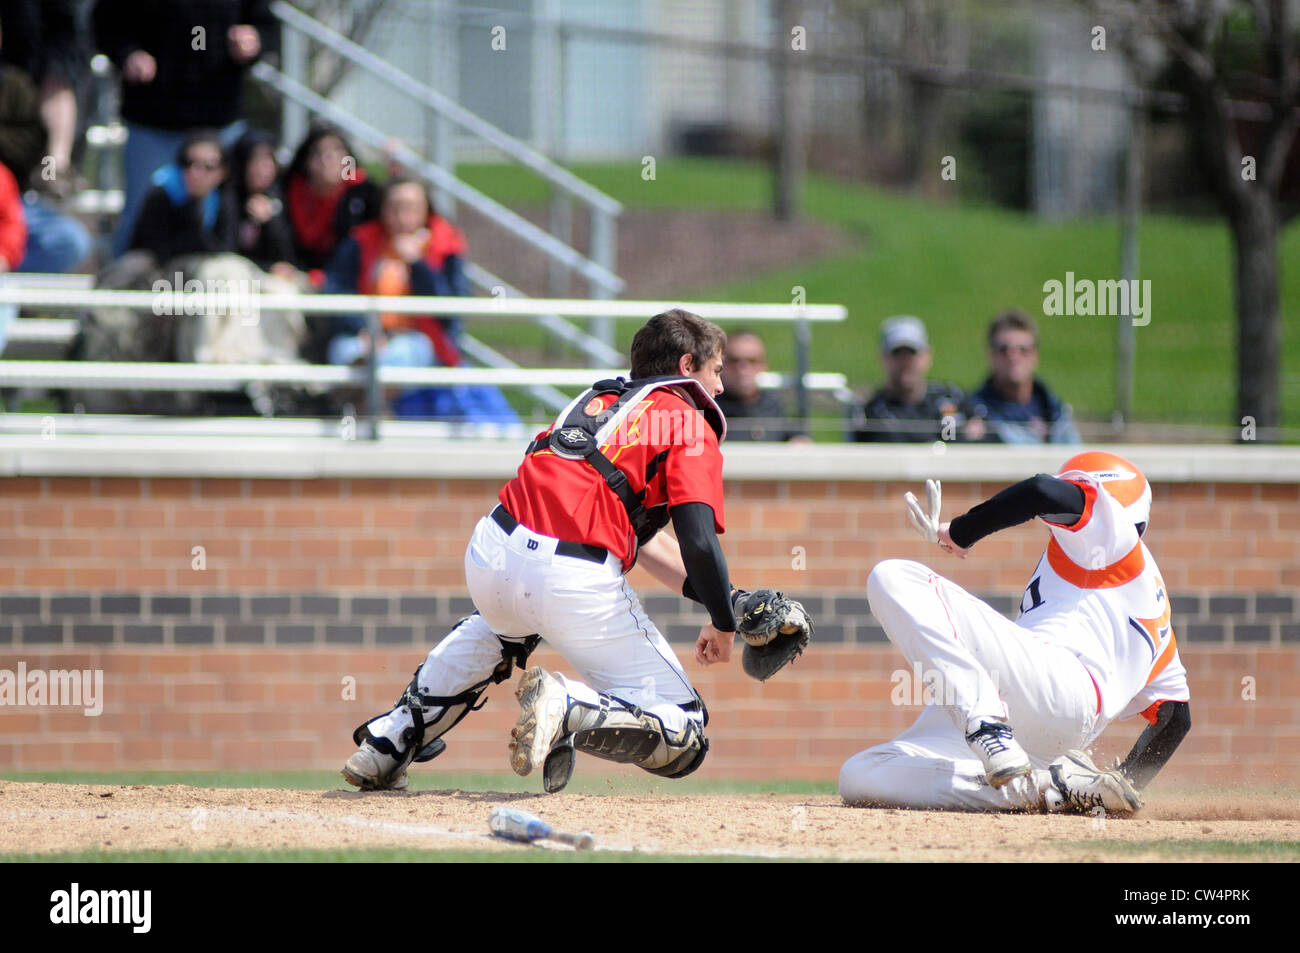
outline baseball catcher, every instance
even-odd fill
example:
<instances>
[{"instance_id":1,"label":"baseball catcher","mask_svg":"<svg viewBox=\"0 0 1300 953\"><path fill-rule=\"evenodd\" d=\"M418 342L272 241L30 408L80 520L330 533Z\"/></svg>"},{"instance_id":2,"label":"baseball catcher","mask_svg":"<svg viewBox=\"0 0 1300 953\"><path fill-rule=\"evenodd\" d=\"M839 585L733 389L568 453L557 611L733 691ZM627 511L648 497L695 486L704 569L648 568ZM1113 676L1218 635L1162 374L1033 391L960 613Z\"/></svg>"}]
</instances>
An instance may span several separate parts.
<instances>
[{"instance_id":1,"label":"baseball catcher","mask_svg":"<svg viewBox=\"0 0 1300 953\"><path fill-rule=\"evenodd\" d=\"M1152 554L1141 540L1150 519L1151 490L1142 472L1129 461L1107 452L1082 452L1066 462L1056 476L1041 474L1013 485L948 523L940 521L941 491L938 481L927 481L927 504L906 493L907 514L921 536L951 554L966 559L981 538L1037 517L1051 531L1048 545L1029 579L1015 623L919 562L889 559L875 566L868 580L869 605L891 641L912 662L935 677L928 683L941 694L898 739L856 754L841 767L840 792L846 801L928 808L1067 811L1128 814L1142 807L1141 791L1170 758L1190 728L1189 691L1171 623L1171 599ZM1149 723L1124 761L1113 770L1100 769L1085 751L1112 720L1139 716Z\"/></svg>"},{"instance_id":2,"label":"baseball catcher","mask_svg":"<svg viewBox=\"0 0 1300 953\"><path fill-rule=\"evenodd\" d=\"M751 593L733 589L717 535L724 532L721 444L727 425L713 398L720 394L724 333L715 325L680 309L655 316L636 333L631 350L631 380L601 380L573 401L528 447L516 476L500 490L498 505L479 520L465 554L466 580L476 609L430 652L394 708L359 727L353 736L358 748L342 769L345 780L364 789L404 789L410 763L430 760L446 749L442 736L481 704L484 691L524 668L515 692L521 709L509 743L511 769L523 777L540 768L546 792L560 791L569 782L577 752L638 766L662 777L680 778L696 770L707 755L707 709L675 655L624 578L637 561L658 581L703 606L710 617L698 636L693 656L701 666L729 661L736 631L742 634L745 671L766 680L805 649L813 626L800 605L769 589ZM560 652L581 677L571 678L526 663L542 637ZM660 533L671 522L675 535Z\"/></svg>"}]
</instances>

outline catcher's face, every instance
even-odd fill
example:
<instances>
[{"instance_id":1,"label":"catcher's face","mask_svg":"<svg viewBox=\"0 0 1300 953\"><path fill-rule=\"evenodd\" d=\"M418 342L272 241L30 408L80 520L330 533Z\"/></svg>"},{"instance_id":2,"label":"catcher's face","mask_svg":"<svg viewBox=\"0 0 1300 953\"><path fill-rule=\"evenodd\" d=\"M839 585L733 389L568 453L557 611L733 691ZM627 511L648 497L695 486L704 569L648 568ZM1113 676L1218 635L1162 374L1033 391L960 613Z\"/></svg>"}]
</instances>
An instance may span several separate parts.
<instances>
[{"instance_id":1,"label":"catcher's face","mask_svg":"<svg viewBox=\"0 0 1300 953\"><path fill-rule=\"evenodd\" d=\"M695 366L693 355L683 354L679 361L679 370L682 375L693 379L700 383L711 396L716 397L723 393L722 372L724 364L721 348L699 367Z\"/></svg>"}]
</instances>

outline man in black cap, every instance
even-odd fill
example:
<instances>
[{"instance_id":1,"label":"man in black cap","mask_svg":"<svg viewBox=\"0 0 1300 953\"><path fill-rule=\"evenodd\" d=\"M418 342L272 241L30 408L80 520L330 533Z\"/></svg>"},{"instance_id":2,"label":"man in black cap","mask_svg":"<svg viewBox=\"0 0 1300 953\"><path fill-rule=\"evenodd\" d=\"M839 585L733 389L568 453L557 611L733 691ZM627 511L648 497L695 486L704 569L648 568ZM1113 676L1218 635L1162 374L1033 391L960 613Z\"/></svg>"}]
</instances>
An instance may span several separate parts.
<instances>
[{"instance_id":1,"label":"man in black cap","mask_svg":"<svg viewBox=\"0 0 1300 953\"><path fill-rule=\"evenodd\" d=\"M886 374L886 381L863 406L854 409L851 415L850 428L851 439L858 442L926 442L957 439L962 420L959 410L964 395L954 384L927 381L933 357L925 327L918 317L903 315L889 318L882 324L880 360Z\"/></svg>"}]
</instances>

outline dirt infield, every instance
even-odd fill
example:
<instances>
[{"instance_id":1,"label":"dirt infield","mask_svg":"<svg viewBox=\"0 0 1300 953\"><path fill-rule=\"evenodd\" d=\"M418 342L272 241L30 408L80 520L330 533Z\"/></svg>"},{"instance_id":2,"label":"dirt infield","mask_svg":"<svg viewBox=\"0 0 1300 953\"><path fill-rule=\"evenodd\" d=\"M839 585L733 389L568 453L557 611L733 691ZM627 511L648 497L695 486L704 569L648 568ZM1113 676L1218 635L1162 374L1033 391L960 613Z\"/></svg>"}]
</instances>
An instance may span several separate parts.
<instances>
[{"instance_id":1,"label":"dirt infield","mask_svg":"<svg viewBox=\"0 0 1300 953\"><path fill-rule=\"evenodd\" d=\"M711 856L912 861L1050 861L1171 859L1165 844L1177 847L1177 860L1268 860L1249 846L1257 842L1300 842L1300 801L1275 795L1187 795L1161 798L1135 818L1102 820L1075 816L983 815L847 807L830 795L538 795L448 790L401 793L362 793L350 790L216 789L182 786L56 784L0 781L0 854L102 849L106 851L387 847L516 851L531 849L494 839L486 829L491 807L507 801L534 812L558 828L593 832L598 850Z\"/></svg>"}]
</instances>

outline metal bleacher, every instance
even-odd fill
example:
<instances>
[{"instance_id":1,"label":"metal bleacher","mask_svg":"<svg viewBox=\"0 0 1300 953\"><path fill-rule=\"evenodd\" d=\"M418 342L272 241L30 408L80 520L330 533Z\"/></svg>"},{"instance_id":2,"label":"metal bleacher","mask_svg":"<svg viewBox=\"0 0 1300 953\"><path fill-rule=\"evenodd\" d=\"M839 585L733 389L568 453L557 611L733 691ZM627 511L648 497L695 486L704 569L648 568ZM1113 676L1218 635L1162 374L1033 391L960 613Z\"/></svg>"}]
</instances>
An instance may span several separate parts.
<instances>
[{"instance_id":1,"label":"metal bleacher","mask_svg":"<svg viewBox=\"0 0 1300 953\"><path fill-rule=\"evenodd\" d=\"M378 366L373 359L362 367L285 364L152 363L6 359L0 361L0 389L39 389L49 391L75 387L108 390L233 392L246 391L250 385L285 384L330 389L353 387L364 388L368 437L378 440L384 411L384 387L432 387L468 384L504 387L565 387L576 391L603 377L625 372L621 362L613 366L555 369L455 367L402 368ZM443 298L440 303L469 320L485 321L552 313L584 318L598 313L616 319L637 319L676 306L671 302L559 299ZM420 298L343 295L259 295L249 303L259 311L300 311L307 315L365 313L377 338L380 312L418 314L428 310L428 301ZM95 307L151 309L160 298L156 292L16 286L7 282L0 286L0 305L18 305L58 311ZM710 319L737 319L752 323L792 321L805 329L810 323L844 321L845 308L835 305L689 303L685 306ZM76 330L67 323L52 327L47 317L40 329L20 331L20 339L66 345ZM796 388L843 389L843 376L804 374L793 382ZM193 313L186 301L205 307L212 305L203 295L181 296L177 302L181 313ZM13 324L36 323L27 318ZM84 418L82 429L92 425Z\"/></svg>"},{"instance_id":2,"label":"metal bleacher","mask_svg":"<svg viewBox=\"0 0 1300 953\"><path fill-rule=\"evenodd\" d=\"M282 98L285 142L300 138L310 114L331 120L359 143L384 151L440 194L471 208L550 260L553 272L578 278L591 299L529 299L507 281L472 261L465 265L471 285L491 298L441 299L440 310L463 315L469 324L512 316L534 322L552 339L587 362L585 368L526 370L472 334L464 334L463 351L472 367L419 369L364 367L163 363L102 363L64 360L79 330L74 311L106 305L146 309L158 298L153 292L94 291L92 275L9 275L0 278L0 305L21 307L27 314L9 323L0 368L0 389L22 396L76 389L239 392L258 382L326 388L364 387L369 436L379 438L384 387L481 384L520 389L549 412L566 405L571 392L623 368L626 357L612 346L617 319L644 318L666 307L684 306L710 317L793 323L799 367L794 375L766 374L759 382L764 387L792 386L798 396L800 416L807 416L810 390L843 400L848 394L844 375L808 373L809 322L844 320L844 309L837 306L737 305L613 301L624 285L614 270L619 203L513 137L287 3L274 2L271 9L283 28L283 54L279 68L263 61L252 69L253 78ZM436 132L430 157L419 153L309 89L306 69L309 44L315 44L383 83L427 113ZM338 429L337 420L193 419L84 414L25 415L0 414L0 431L26 432L47 418L79 432L210 432L323 434ZM96 112L86 134L87 147L96 154L94 185L70 197L68 211L97 217L104 232L124 204L115 166L127 133L117 114L113 66L101 54L90 64L97 83ZM541 228L455 177L453 133L484 145L548 183L552 196L550 230ZM261 309L299 310L309 319L340 313L365 313L376 323L378 311L427 313L428 304L415 299L318 296L261 296ZM574 206L581 206L590 217L590 250L581 252L569 242ZM416 422L384 421L384 434L421 432ZM429 434L474 435L443 424L423 429Z\"/></svg>"}]
</instances>

